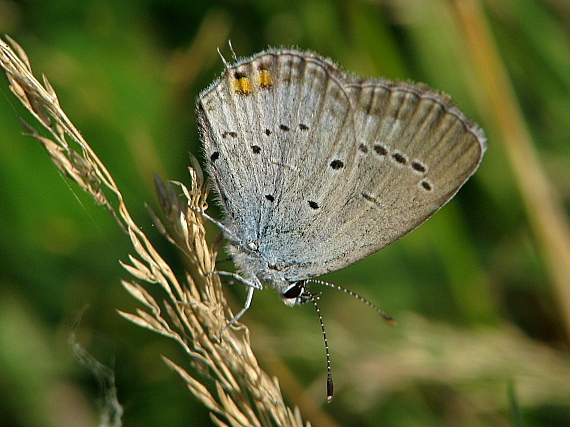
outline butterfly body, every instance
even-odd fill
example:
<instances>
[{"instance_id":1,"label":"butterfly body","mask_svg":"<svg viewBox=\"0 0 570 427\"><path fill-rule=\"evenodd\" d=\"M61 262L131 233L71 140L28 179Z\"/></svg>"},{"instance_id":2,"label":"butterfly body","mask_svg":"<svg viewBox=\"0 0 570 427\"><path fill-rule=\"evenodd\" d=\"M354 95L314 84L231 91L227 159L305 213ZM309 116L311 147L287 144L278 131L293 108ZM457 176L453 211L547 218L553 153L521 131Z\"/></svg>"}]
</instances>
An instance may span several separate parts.
<instances>
[{"instance_id":1,"label":"butterfly body","mask_svg":"<svg viewBox=\"0 0 570 427\"><path fill-rule=\"evenodd\" d=\"M292 50L271 50L227 67L222 77L201 94L198 101L197 114L208 170L224 214L224 224L231 254L251 289L271 285L292 305L302 301L304 289L297 285L307 280L346 267L385 247L418 226L445 204L477 169L485 150L483 131L451 103L448 97L421 86L378 79L364 79L341 72L333 63L314 54Z\"/></svg>"}]
</instances>

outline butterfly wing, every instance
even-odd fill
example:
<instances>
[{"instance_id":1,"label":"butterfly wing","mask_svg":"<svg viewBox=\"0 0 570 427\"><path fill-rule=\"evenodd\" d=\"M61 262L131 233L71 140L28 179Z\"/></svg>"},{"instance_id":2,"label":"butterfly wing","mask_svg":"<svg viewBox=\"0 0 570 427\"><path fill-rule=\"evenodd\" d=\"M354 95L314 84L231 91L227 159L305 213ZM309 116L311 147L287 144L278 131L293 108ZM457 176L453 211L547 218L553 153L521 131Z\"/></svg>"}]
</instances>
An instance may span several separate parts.
<instances>
[{"instance_id":1,"label":"butterfly wing","mask_svg":"<svg viewBox=\"0 0 570 427\"><path fill-rule=\"evenodd\" d=\"M312 217L303 218L304 209L295 201L302 198L302 187L311 183L319 174L318 163L310 164L329 155L330 143L324 142L347 130L332 121L339 115L346 121L350 116L350 102L340 84L329 79L327 67L321 60L310 61L303 52L267 52L227 69L222 78L200 95L198 105L198 121L208 164L208 171L214 183L226 215L227 225L239 241L263 245L269 239L278 239L277 244L286 236L311 221ZM335 112L334 117L328 118L331 111ZM323 127L323 122L328 122L327 128Z\"/></svg>"},{"instance_id":2,"label":"butterfly wing","mask_svg":"<svg viewBox=\"0 0 570 427\"><path fill-rule=\"evenodd\" d=\"M316 246L311 262L316 264L298 269L297 276L302 277L322 264L319 274L343 268L385 247L418 226L451 199L463 184L477 169L485 150L485 141L482 131L466 119L464 115L443 96L421 87L375 80L362 82L346 82L345 89L351 101L352 109L351 120L345 121L344 126L354 129L354 138L338 142L334 154L328 161L337 157L342 158L346 146L350 146L355 156L347 157L347 166L341 170L326 169L327 179L334 180L338 186L334 194L321 193L314 197L321 202L328 213L315 220L314 228L333 230L333 234ZM318 191L318 183L314 190Z\"/></svg>"},{"instance_id":3,"label":"butterfly wing","mask_svg":"<svg viewBox=\"0 0 570 427\"><path fill-rule=\"evenodd\" d=\"M339 72L333 64L319 57L297 51L276 51L259 55L227 71L227 75L201 96L198 113L207 155L210 160L209 171L217 187L230 228L244 247L256 248L268 262L286 271L286 277L291 280L306 279L345 267L388 245L416 227L446 203L476 169L484 152L484 134L444 97L422 87L379 80L360 80Z\"/></svg>"}]
</instances>

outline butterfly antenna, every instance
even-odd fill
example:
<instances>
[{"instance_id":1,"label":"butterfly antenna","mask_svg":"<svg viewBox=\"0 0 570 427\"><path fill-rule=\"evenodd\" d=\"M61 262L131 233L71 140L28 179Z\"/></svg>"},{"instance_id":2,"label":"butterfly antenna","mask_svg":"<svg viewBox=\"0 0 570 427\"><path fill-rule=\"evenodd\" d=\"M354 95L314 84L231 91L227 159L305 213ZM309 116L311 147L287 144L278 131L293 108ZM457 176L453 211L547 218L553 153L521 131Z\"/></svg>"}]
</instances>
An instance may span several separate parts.
<instances>
[{"instance_id":1,"label":"butterfly antenna","mask_svg":"<svg viewBox=\"0 0 570 427\"><path fill-rule=\"evenodd\" d=\"M327 380L326 384L327 394L327 402L329 403L332 401L334 393L330 356L328 341L325 329L324 324L317 301L319 300L318 295L313 295L312 301L317 313L321 327L322 332L325 346L327 367Z\"/></svg>"},{"instance_id":2,"label":"butterfly antenna","mask_svg":"<svg viewBox=\"0 0 570 427\"><path fill-rule=\"evenodd\" d=\"M381 316L382 316L385 321L392 325L396 325L397 324L396 320L375 305L363 297L356 293L341 286L327 282L322 281L318 280L312 280L312 279L307 282L311 282L329 287L339 290L353 297L369 306Z\"/></svg>"}]
</instances>

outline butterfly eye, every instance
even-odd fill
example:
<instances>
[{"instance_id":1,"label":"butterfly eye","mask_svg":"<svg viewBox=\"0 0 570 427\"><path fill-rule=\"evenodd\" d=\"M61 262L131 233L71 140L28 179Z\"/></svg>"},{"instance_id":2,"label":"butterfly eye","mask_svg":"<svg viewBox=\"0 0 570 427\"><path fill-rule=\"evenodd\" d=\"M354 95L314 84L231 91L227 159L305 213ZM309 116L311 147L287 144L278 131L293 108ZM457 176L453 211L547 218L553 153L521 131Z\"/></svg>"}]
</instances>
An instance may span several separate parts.
<instances>
[{"instance_id":1,"label":"butterfly eye","mask_svg":"<svg viewBox=\"0 0 570 427\"><path fill-rule=\"evenodd\" d=\"M282 294L282 298L287 299L294 299L299 297L303 292L305 288L305 282L304 280L302 281L298 281L294 283L283 293Z\"/></svg>"}]
</instances>

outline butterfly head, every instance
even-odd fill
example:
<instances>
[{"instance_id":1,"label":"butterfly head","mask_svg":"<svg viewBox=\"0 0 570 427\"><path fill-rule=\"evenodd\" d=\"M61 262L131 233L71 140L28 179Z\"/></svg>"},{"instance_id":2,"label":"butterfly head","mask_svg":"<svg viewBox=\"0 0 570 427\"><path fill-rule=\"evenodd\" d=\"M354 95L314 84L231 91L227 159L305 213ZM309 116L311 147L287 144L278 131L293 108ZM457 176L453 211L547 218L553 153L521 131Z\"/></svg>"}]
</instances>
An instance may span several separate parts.
<instances>
[{"instance_id":1,"label":"butterfly head","mask_svg":"<svg viewBox=\"0 0 570 427\"><path fill-rule=\"evenodd\" d=\"M300 280L299 281L291 282L289 287L284 290L280 295L284 303L288 306L293 306L301 304L318 299L319 294L313 294L309 292L306 286L307 280Z\"/></svg>"}]
</instances>

